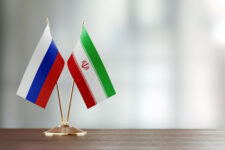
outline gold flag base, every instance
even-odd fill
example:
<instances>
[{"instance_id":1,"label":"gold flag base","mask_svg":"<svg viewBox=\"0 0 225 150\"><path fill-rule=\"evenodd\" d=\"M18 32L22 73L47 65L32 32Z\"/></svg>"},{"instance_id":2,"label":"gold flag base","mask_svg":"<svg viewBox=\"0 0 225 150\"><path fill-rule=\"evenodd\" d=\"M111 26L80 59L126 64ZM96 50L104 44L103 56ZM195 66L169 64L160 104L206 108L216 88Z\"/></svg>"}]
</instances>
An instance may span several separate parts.
<instances>
[{"instance_id":1,"label":"gold flag base","mask_svg":"<svg viewBox=\"0 0 225 150\"><path fill-rule=\"evenodd\" d=\"M54 128L48 130L43 133L47 136L52 136L56 135L59 136L66 135L70 135L83 136L87 134L87 132L76 128L71 126L67 124L64 124L60 125Z\"/></svg>"}]
</instances>

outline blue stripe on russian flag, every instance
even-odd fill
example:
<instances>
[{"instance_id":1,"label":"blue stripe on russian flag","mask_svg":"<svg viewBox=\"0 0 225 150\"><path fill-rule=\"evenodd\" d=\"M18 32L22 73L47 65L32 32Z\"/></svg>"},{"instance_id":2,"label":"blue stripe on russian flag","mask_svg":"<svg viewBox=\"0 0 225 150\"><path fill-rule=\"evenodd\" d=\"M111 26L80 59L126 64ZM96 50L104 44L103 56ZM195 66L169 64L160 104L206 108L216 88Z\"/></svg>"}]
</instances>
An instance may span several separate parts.
<instances>
[{"instance_id":1,"label":"blue stripe on russian flag","mask_svg":"<svg viewBox=\"0 0 225 150\"><path fill-rule=\"evenodd\" d=\"M34 103L35 103L41 90L44 83L46 79L48 74L51 69L54 62L58 53L58 51L55 44L53 40L52 41L41 63L35 76L30 88L26 97L26 99Z\"/></svg>"}]
</instances>

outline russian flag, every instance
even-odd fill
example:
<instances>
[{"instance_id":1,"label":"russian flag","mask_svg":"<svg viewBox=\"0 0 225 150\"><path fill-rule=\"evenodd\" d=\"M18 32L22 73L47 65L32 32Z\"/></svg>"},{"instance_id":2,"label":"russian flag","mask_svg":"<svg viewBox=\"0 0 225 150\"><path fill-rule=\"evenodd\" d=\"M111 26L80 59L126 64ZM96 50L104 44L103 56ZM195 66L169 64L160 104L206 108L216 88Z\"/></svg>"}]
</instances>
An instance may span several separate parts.
<instances>
[{"instance_id":1,"label":"russian flag","mask_svg":"<svg viewBox=\"0 0 225 150\"><path fill-rule=\"evenodd\" d=\"M63 69L65 63L54 42L51 35L49 26L48 23L41 38L32 56L24 74L18 89L17 94L18 95L27 100L43 108L45 108L56 83Z\"/></svg>"}]
</instances>

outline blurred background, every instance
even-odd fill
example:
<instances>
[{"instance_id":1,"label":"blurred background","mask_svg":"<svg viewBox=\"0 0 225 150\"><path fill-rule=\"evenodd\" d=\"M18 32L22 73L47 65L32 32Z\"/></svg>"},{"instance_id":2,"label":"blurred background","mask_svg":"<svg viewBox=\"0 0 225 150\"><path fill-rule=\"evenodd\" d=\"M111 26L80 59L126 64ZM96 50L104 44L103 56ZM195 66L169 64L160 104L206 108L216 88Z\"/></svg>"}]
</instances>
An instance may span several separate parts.
<instances>
[{"instance_id":1,"label":"blurred background","mask_svg":"<svg viewBox=\"0 0 225 150\"><path fill-rule=\"evenodd\" d=\"M116 90L116 95L92 108L87 109L77 88L74 89L70 119L70 123L79 128L225 128L225 4L224 0L106 0L75 0L71 1L55 0L38 1L32 0L0 0L0 7L0 81L0 128L49 128L60 124L60 116L56 88L54 90L45 110L17 96L16 92L26 67L46 25L45 20L49 17L52 36L65 60L68 59L79 37L82 19L86 18L85 25L104 63ZM72 83L72 79L66 65L58 82L62 99L64 115L66 115Z\"/></svg>"}]
</instances>

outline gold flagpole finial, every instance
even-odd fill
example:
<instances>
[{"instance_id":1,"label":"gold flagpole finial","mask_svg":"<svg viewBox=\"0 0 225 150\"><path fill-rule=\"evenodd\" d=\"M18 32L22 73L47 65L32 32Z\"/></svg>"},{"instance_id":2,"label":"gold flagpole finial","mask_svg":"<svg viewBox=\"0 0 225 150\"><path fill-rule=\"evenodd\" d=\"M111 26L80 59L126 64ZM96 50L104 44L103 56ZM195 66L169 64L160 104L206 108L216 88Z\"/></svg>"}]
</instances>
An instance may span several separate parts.
<instances>
[{"instance_id":1,"label":"gold flagpole finial","mask_svg":"<svg viewBox=\"0 0 225 150\"><path fill-rule=\"evenodd\" d=\"M49 20L47 16L46 20L46 24L50 25L49 24Z\"/></svg>"},{"instance_id":2,"label":"gold flagpole finial","mask_svg":"<svg viewBox=\"0 0 225 150\"><path fill-rule=\"evenodd\" d=\"M85 23L85 19L83 19L82 22L81 31L82 31L84 23Z\"/></svg>"},{"instance_id":3,"label":"gold flagpole finial","mask_svg":"<svg viewBox=\"0 0 225 150\"><path fill-rule=\"evenodd\" d=\"M83 19L82 22L83 26L84 24L86 19Z\"/></svg>"}]
</instances>

